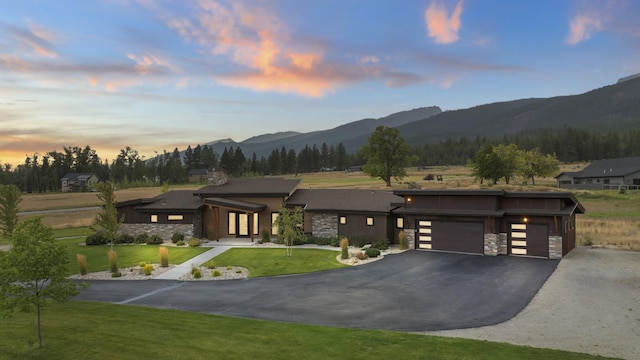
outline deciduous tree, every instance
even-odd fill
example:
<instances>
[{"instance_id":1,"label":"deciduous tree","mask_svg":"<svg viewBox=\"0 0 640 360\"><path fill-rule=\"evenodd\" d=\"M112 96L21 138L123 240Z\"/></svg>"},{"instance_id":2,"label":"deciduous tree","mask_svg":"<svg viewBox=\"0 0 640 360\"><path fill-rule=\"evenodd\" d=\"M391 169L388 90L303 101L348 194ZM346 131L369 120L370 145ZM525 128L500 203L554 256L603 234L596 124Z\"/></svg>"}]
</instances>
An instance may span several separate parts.
<instances>
[{"instance_id":1,"label":"deciduous tree","mask_svg":"<svg viewBox=\"0 0 640 360\"><path fill-rule=\"evenodd\" d=\"M292 256L292 247L296 242L304 237L303 226L303 212L301 208L297 207L294 209L282 208L273 226L277 228L279 237L283 240L287 250L287 256Z\"/></svg>"},{"instance_id":2,"label":"deciduous tree","mask_svg":"<svg viewBox=\"0 0 640 360\"><path fill-rule=\"evenodd\" d=\"M402 137L397 129L383 126L378 126L369 138L367 143L359 150L367 162L363 167L363 171L372 177L378 177L384 181L387 186L391 186L391 177L399 181L406 176L406 172L405 167L410 165L415 159L410 147Z\"/></svg>"},{"instance_id":3,"label":"deciduous tree","mask_svg":"<svg viewBox=\"0 0 640 360\"><path fill-rule=\"evenodd\" d=\"M56 243L52 229L42 224L41 218L31 218L19 224L12 235L14 247L0 257L0 305L7 316L17 308L24 312L31 312L35 310L37 314L37 332L39 348L43 346L41 330L41 311L53 301L63 301L78 294L78 285L66 279L67 273L68 254L63 245Z\"/></svg>"}]
</instances>

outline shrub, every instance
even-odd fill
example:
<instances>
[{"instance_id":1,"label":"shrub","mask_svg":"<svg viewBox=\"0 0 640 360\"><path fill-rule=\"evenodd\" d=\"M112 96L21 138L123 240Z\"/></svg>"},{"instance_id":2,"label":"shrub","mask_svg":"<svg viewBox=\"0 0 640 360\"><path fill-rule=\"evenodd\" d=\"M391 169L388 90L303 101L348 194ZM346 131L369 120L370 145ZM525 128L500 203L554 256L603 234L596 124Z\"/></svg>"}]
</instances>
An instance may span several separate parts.
<instances>
[{"instance_id":1,"label":"shrub","mask_svg":"<svg viewBox=\"0 0 640 360\"><path fill-rule=\"evenodd\" d=\"M368 259L368 255L364 252L360 252L355 256L360 260L364 260Z\"/></svg>"},{"instance_id":2,"label":"shrub","mask_svg":"<svg viewBox=\"0 0 640 360\"><path fill-rule=\"evenodd\" d=\"M163 243L164 242L161 236L157 234L153 234L151 235L150 235L146 242L147 245L158 245Z\"/></svg>"},{"instance_id":3,"label":"shrub","mask_svg":"<svg viewBox=\"0 0 640 360\"><path fill-rule=\"evenodd\" d=\"M185 244L186 243L182 240L181 240L177 242L176 245L177 246L184 246Z\"/></svg>"},{"instance_id":4,"label":"shrub","mask_svg":"<svg viewBox=\"0 0 640 360\"><path fill-rule=\"evenodd\" d=\"M149 238L149 234L145 233L141 233L137 235L134 240L134 243L139 244L147 243L147 242Z\"/></svg>"},{"instance_id":5,"label":"shrub","mask_svg":"<svg viewBox=\"0 0 640 360\"><path fill-rule=\"evenodd\" d=\"M144 268L144 267L146 264L146 262L140 262L138 265L139 267Z\"/></svg>"},{"instance_id":6,"label":"shrub","mask_svg":"<svg viewBox=\"0 0 640 360\"><path fill-rule=\"evenodd\" d=\"M108 243L108 240L104 231L103 230L99 230L94 233L86 237L85 244L88 245L104 245Z\"/></svg>"},{"instance_id":7,"label":"shrub","mask_svg":"<svg viewBox=\"0 0 640 360\"><path fill-rule=\"evenodd\" d=\"M172 235L171 239L172 243L176 244L179 241L184 240L184 234L181 232L174 232Z\"/></svg>"},{"instance_id":8,"label":"shrub","mask_svg":"<svg viewBox=\"0 0 640 360\"><path fill-rule=\"evenodd\" d=\"M349 244L349 240L345 237L340 240L341 255L341 259L348 259L349 257L348 248Z\"/></svg>"},{"instance_id":9,"label":"shrub","mask_svg":"<svg viewBox=\"0 0 640 360\"><path fill-rule=\"evenodd\" d=\"M374 258L379 256L380 254L380 250L376 248L368 248L364 250L367 257L369 257Z\"/></svg>"},{"instance_id":10,"label":"shrub","mask_svg":"<svg viewBox=\"0 0 640 360\"><path fill-rule=\"evenodd\" d=\"M134 237L128 234L122 233L117 236L115 242L117 244L130 244L134 243Z\"/></svg>"},{"instance_id":11,"label":"shrub","mask_svg":"<svg viewBox=\"0 0 640 360\"><path fill-rule=\"evenodd\" d=\"M87 262L86 257L85 255L77 254L77 263L78 261L80 275L86 275L87 273Z\"/></svg>"},{"instance_id":12,"label":"shrub","mask_svg":"<svg viewBox=\"0 0 640 360\"><path fill-rule=\"evenodd\" d=\"M403 250L409 249L408 248L408 240L405 232L404 231L400 231L398 235L400 249Z\"/></svg>"},{"instance_id":13,"label":"shrub","mask_svg":"<svg viewBox=\"0 0 640 360\"><path fill-rule=\"evenodd\" d=\"M336 236L330 237L324 237L314 236L312 235L307 237L307 243L319 245L327 245L335 247L338 247L339 245L340 238Z\"/></svg>"},{"instance_id":14,"label":"shrub","mask_svg":"<svg viewBox=\"0 0 640 360\"><path fill-rule=\"evenodd\" d=\"M193 278L198 279L202 276L200 271L199 268L195 267L193 267L191 271Z\"/></svg>"},{"instance_id":15,"label":"shrub","mask_svg":"<svg viewBox=\"0 0 640 360\"><path fill-rule=\"evenodd\" d=\"M214 277L218 277L222 275L220 271L216 269L214 269L211 274Z\"/></svg>"},{"instance_id":16,"label":"shrub","mask_svg":"<svg viewBox=\"0 0 640 360\"><path fill-rule=\"evenodd\" d=\"M214 269L215 267L215 261L212 259L201 265L207 267L209 269Z\"/></svg>"},{"instance_id":17,"label":"shrub","mask_svg":"<svg viewBox=\"0 0 640 360\"><path fill-rule=\"evenodd\" d=\"M109 250L108 255L108 257L110 269L111 272L114 273L118 272L117 261L117 253L113 250Z\"/></svg>"},{"instance_id":18,"label":"shrub","mask_svg":"<svg viewBox=\"0 0 640 360\"><path fill-rule=\"evenodd\" d=\"M227 265L226 268L228 270L232 270L232 266L231 265Z\"/></svg>"},{"instance_id":19,"label":"shrub","mask_svg":"<svg viewBox=\"0 0 640 360\"><path fill-rule=\"evenodd\" d=\"M159 250L161 267L168 267L169 265L169 249L166 247L160 247Z\"/></svg>"},{"instance_id":20,"label":"shrub","mask_svg":"<svg viewBox=\"0 0 640 360\"><path fill-rule=\"evenodd\" d=\"M386 239L382 239L377 241L372 244L371 248L375 248L381 250L387 250L389 247L389 241Z\"/></svg>"},{"instance_id":21,"label":"shrub","mask_svg":"<svg viewBox=\"0 0 640 360\"><path fill-rule=\"evenodd\" d=\"M371 243L366 236L362 235L357 235L353 236L350 236L349 239L350 244L355 247L362 248L363 246Z\"/></svg>"},{"instance_id":22,"label":"shrub","mask_svg":"<svg viewBox=\"0 0 640 360\"><path fill-rule=\"evenodd\" d=\"M267 228L263 228L261 234L261 240L258 242L261 243L269 242L271 241L270 234L270 230Z\"/></svg>"},{"instance_id":23,"label":"shrub","mask_svg":"<svg viewBox=\"0 0 640 360\"><path fill-rule=\"evenodd\" d=\"M154 269L153 265L149 264L146 264L143 268L144 275L146 276L150 276L152 273Z\"/></svg>"},{"instance_id":24,"label":"shrub","mask_svg":"<svg viewBox=\"0 0 640 360\"><path fill-rule=\"evenodd\" d=\"M196 238L193 238L189 240L188 245L190 247L199 247L201 245L201 241L200 240Z\"/></svg>"},{"instance_id":25,"label":"shrub","mask_svg":"<svg viewBox=\"0 0 640 360\"><path fill-rule=\"evenodd\" d=\"M111 277L117 278L122 276L121 272L117 271L111 273Z\"/></svg>"}]
</instances>

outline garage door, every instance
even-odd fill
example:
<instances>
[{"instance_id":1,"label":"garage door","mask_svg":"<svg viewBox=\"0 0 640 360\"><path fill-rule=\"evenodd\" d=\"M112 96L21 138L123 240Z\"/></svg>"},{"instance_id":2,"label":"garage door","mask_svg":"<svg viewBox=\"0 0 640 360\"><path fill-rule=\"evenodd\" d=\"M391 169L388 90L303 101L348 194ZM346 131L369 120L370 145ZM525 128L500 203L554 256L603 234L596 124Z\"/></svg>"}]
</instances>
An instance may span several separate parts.
<instances>
[{"instance_id":1,"label":"garage door","mask_svg":"<svg viewBox=\"0 0 640 360\"><path fill-rule=\"evenodd\" d=\"M484 223L466 222L440 221L424 221L418 221L418 248L466 253L480 254L484 253Z\"/></svg>"},{"instance_id":2,"label":"garage door","mask_svg":"<svg viewBox=\"0 0 640 360\"><path fill-rule=\"evenodd\" d=\"M522 255L548 258L549 254L548 243L548 225L532 224L511 224L511 229L509 243L510 254L515 255Z\"/></svg>"}]
</instances>

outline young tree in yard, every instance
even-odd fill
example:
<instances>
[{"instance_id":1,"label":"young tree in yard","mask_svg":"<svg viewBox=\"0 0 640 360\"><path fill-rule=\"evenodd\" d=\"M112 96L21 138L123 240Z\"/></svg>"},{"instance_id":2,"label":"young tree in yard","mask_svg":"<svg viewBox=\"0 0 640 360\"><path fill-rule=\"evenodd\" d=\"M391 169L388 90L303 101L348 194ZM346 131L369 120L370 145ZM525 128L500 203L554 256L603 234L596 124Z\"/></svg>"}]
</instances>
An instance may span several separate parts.
<instances>
[{"instance_id":1,"label":"young tree in yard","mask_svg":"<svg viewBox=\"0 0 640 360\"><path fill-rule=\"evenodd\" d=\"M39 218L30 218L17 226L12 236L14 245L12 249L0 256L0 309L5 315L9 315L16 308L24 312L36 311L37 315L37 332L39 347L43 346L41 331L41 311L53 301L63 301L78 294L78 285L66 279L67 273L68 254L63 245L56 243L52 229L44 225Z\"/></svg>"},{"instance_id":2,"label":"young tree in yard","mask_svg":"<svg viewBox=\"0 0 640 360\"><path fill-rule=\"evenodd\" d=\"M19 188L14 185L4 185L0 184L0 227L1 235L11 240L11 236L18 223L18 219L19 205L22 199L22 194Z\"/></svg>"},{"instance_id":3,"label":"young tree in yard","mask_svg":"<svg viewBox=\"0 0 640 360\"><path fill-rule=\"evenodd\" d=\"M120 225L124 220L124 218L118 219L114 189L113 184L109 180L96 185L98 199L103 203L102 210L97 215L95 223L98 226L105 232L105 234L110 241L111 249L113 249L113 243Z\"/></svg>"},{"instance_id":4,"label":"young tree in yard","mask_svg":"<svg viewBox=\"0 0 640 360\"><path fill-rule=\"evenodd\" d=\"M294 209L282 208L273 226L277 228L279 237L283 240L287 250L287 256L292 256L292 247L297 240L301 240L304 236L303 229L303 213L301 208L297 207Z\"/></svg>"},{"instance_id":5,"label":"young tree in yard","mask_svg":"<svg viewBox=\"0 0 640 360\"><path fill-rule=\"evenodd\" d=\"M391 186L391 177L399 181L406 176L405 167L410 165L415 159L410 147L402 137L397 129L383 126L378 126L369 138L367 143L359 150L367 162L363 167L363 171L372 177L378 177L384 181L387 186Z\"/></svg>"}]
</instances>

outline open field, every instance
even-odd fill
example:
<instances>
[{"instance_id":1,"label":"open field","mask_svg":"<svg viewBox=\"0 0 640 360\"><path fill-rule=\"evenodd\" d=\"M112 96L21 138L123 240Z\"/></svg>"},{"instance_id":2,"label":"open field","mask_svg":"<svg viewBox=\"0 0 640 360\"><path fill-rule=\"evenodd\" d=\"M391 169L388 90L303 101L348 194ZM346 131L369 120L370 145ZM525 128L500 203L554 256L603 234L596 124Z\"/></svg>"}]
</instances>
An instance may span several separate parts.
<instances>
[{"instance_id":1,"label":"open field","mask_svg":"<svg viewBox=\"0 0 640 360\"><path fill-rule=\"evenodd\" d=\"M99 303L91 303L71 301L47 308L43 314L42 330L44 347L37 349L35 314L15 313L11 318L0 320L0 359L96 359L113 358L124 359L259 359L425 359L530 359L604 359L590 355L492 342L381 331L352 329L273 322L235 318L181 311Z\"/></svg>"},{"instance_id":2,"label":"open field","mask_svg":"<svg viewBox=\"0 0 640 360\"><path fill-rule=\"evenodd\" d=\"M605 246L610 245L629 249L640 250L640 192L630 191L623 195L616 191L579 191L575 194L588 212L577 217L578 244ZM408 169L408 176L401 181L392 181L392 189L404 189L408 187L407 182L413 182L425 189L472 189L489 188L522 191L557 191L555 178L536 179L536 186L518 184L518 179L510 185L501 184L490 186L486 184L480 185L473 177L469 168L458 166L442 166L419 171L415 168ZM388 189L381 180L372 178L360 172L322 172L318 173L300 174L295 177L301 180L300 188L361 188ZM100 205L95 193L73 193L71 194L28 194L24 196L20 211L38 211L52 209L65 209ZM55 228L91 226L98 211L97 209L68 212L43 214L43 222ZM161 187L117 190L115 195L119 201L151 197L161 194ZM585 164L569 164L561 166L561 171L577 171L583 168ZM427 174L442 175L444 181L427 181L422 178ZM173 187L177 189L196 189L202 186L192 184Z\"/></svg>"}]
</instances>

